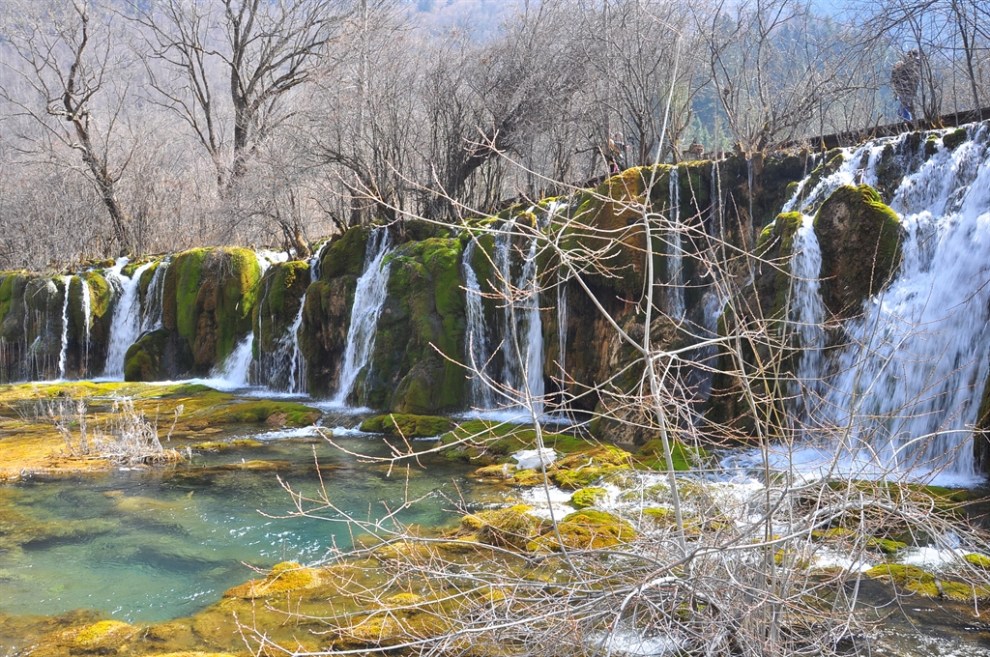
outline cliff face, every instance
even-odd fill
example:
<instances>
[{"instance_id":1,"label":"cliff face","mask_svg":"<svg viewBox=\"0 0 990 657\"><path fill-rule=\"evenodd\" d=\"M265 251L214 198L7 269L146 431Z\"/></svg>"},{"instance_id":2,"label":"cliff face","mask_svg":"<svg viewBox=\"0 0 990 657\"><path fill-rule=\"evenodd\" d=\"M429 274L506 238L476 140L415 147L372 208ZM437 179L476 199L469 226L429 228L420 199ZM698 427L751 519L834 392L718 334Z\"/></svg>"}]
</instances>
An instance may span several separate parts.
<instances>
[{"instance_id":1,"label":"cliff face","mask_svg":"<svg viewBox=\"0 0 990 657\"><path fill-rule=\"evenodd\" d=\"M346 402L381 410L423 414L456 412L481 405L505 406L524 383L575 409L607 411L623 418L628 399L641 399L648 384L642 348L675 351L682 356L654 365L684 402L672 421L683 424L702 411L712 383L703 368L715 364L716 351L689 351L699 342L714 335L725 289L746 289L732 314L733 321L784 320L791 282L788 265L801 216L775 214L810 164L806 158L787 156L764 161L695 162L630 169L589 190L471 220L458 227L405 226L373 229L392 233L380 266L388 269L385 298L376 311L374 346L361 366ZM358 227L332 239L312 260L276 263L265 269L254 252L236 248L204 248L128 265L115 280L107 267L94 267L66 278L11 271L0 275L0 380L14 380L88 376L101 374L113 330L114 310L128 281L136 285L141 328L127 352L123 375L129 380L173 379L215 373L247 336L254 335L252 382L329 398L338 392L344 355L352 330L356 288L367 270L372 228ZM837 315L847 316L890 278L899 257L896 219L875 191L861 187L841 190L822 204L814 225L822 243L825 304ZM617 428L602 422L595 426L612 440L643 443L655 433L655 414L636 411L638 428L616 436ZM716 381L718 414L746 415L731 403L732 380ZM462 364L472 362L498 391L482 401Z\"/></svg>"}]
</instances>

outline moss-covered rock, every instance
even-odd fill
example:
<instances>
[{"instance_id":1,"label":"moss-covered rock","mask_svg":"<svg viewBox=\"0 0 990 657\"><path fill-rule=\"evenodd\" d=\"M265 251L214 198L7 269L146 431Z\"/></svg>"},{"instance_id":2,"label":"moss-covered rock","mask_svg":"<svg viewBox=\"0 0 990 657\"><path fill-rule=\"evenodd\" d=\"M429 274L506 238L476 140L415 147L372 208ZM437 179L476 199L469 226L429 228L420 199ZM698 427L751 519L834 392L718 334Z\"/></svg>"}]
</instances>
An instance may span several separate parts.
<instances>
[{"instance_id":1,"label":"moss-covered rock","mask_svg":"<svg viewBox=\"0 0 990 657\"><path fill-rule=\"evenodd\" d=\"M826 306L836 316L846 318L860 312L863 301L879 291L895 273L900 262L900 247L902 232L898 216L884 204L876 190L866 185L840 187L824 203L815 217L814 226L821 249L821 293Z\"/></svg>"},{"instance_id":2,"label":"moss-covered rock","mask_svg":"<svg viewBox=\"0 0 990 657\"><path fill-rule=\"evenodd\" d=\"M594 506L607 499L607 489L600 487L588 487L577 490L573 493L569 501L570 505L578 509L582 509Z\"/></svg>"},{"instance_id":3,"label":"moss-covered rock","mask_svg":"<svg viewBox=\"0 0 990 657\"><path fill-rule=\"evenodd\" d=\"M167 365L167 353L169 346L169 333L162 329L143 334L127 351L125 356L124 373L124 381L152 381L168 379L169 371Z\"/></svg>"},{"instance_id":4,"label":"moss-covered rock","mask_svg":"<svg viewBox=\"0 0 990 657\"><path fill-rule=\"evenodd\" d=\"M363 421L360 426L361 431L401 436L407 438L435 437L449 431L454 427L454 422L447 418L435 416L426 416L406 414L386 414L372 417Z\"/></svg>"},{"instance_id":5,"label":"moss-covered rock","mask_svg":"<svg viewBox=\"0 0 990 657\"><path fill-rule=\"evenodd\" d=\"M72 644L73 652L88 654L115 654L123 647L125 643L139 632L139 628L123 622L111 620L104 620L83 628L76 633Z\"/></svg>"},{"instance_id":6,"label":"moss-covered rock","mask_svg":"<svg viewBox=\"0 0 990 657\"><path fill-rule=\"evenodd\" d=\"M53 278L25 272L1 272L0 277L0 372L0 382L21 380L54 379L59 375L59 357L61 350L62 312L67 286L61 277Z\"/></svg>"},{"instance_id":7,"label":"moss-covered rock","mask_svg":"<svg viewBox=\"0 0 990 657\"><path fill-rule=\"evenodd\" d=\"M264 579L250 581L244 584L236 586L224 593L224 597L233 598L264 598L297 591L316 588L322 584L322 575L320 569L305 567L296 562L283 562L274 566Z\"/></svg>"},{"instance_id":8,"label":"moss-covered rock","mask_svg":"<svg viewBox=\"0 0 990 657\"><path fill-rule=\"evenodd\" d=\"M315 395L328 395L336 391L345 349L357 279L363 271L365 255L370 229L366 227L354 227L324 245L319 257L319 276L310 285L305 295L302 321L298 334L299 346L306 360L308 391Z\"/></svg>"},{"instance_id":9,"label":"moss-covered rock","mask_svg":"<svg viewBox=\"0 0 990 657\"><path fill-rule=\"evenodd\" d=\"M511 507L489 511L485 511L463 517L461 524L462 529L475 534L479 542L494 546L520 550L525 549L529 542L536 537L542 524L540 519L528 513L528 507L520 505Z\"/></svg>"},{"instance_id":10,"label":"moss-covered rock","mask_svg":"<svg viewBox=\"0 0 990 657\"><path fill-rule=\"evenodd\" d=\"M990 586L966 582L950 577L941 577L915 566L900 564L883 564L865 571L868 577L888 580L904 591L931 598L945 598L957 601L985 600L990 598Z\"/></svg>"},{"instance_id":11,"label":"moss-covered rock","mask_svg":"<svg viewBox=\"0 0 990 657\"><path fill-rule=\"evenodd\" d=\"M389 267L388 295L379 320L372 362L359 385L363 393L358 402L373 408L389 408L404 414L431 414L463 408L467 386L465 371L458 363L464 361L465 300L460 265L462 246L458 238L431 238L426 240L402 244L388 257L384 266Z\"/></svg>"},{"instance_id":12,"label":"moss-covered rock","mask_svg":"<svg viewBox=\"0 0 990 657\"><path fill-rule=\"evenodd\" d=\"M310 266L304 260L273 264L265 273L262 279L253 318L254 348L259 370L266 378L262 383L274 389L281 390L290 389L293 382L289 380L293 373L290 368L292 337L290 332L300 311L304 295L310 283Z\"/></svg>"},{"instance_id":13,"label":"moss-covered rock","mask_svg":"<svg viewBox=\"0 0 990 657\"><path fill-rule=\"evenodd\" d=\"M163 327L172 334L176 343L176 375L189 374L205 375L233 351L238 341L250 331L262 272L256 254L249 249L232 248L194 249L174 255L167 272L164 285Z\"/></svg>"}]
</instances>

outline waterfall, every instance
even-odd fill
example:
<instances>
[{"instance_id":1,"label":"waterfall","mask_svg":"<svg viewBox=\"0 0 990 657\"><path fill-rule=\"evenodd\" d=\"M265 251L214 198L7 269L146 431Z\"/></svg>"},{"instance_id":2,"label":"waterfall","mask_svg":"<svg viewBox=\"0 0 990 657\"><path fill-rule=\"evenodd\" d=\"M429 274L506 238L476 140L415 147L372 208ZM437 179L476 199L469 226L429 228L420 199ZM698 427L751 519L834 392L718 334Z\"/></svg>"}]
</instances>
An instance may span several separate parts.
<instances>
[{"instance_id":1,"label":"waterfall","mask_svg":"<svg viewBox=\"0 0 990 657\"><path fill-rule=\"evenodd\" d=\"M686 314L685 296L683 276L683 255L680 219L679 176L677 167L670 169L669 190L670 224L667 260L668 276L668 313L671 318L678 321L683 320Z\"/></svg>"},{"instance_id":2,"label":"waterfall","mask_svg":"<svg viewBox=\"0 0 990 657\"><path fill-rule=\"evenodd\" d=\"M220 367L214 371L213 376L223 380L225 385L234 388L245 387L250 384L250 371L253 358L253 351L254 337L253 333L249 333L246 337L242 339Z\"/></svg>"},{"instance_id":3,"label":"waterfall","mask_svg":"<svg viewBox=\"0 0 990 657\"><path fill-rule=\"evenodd\" d=\"M521 276L520 289L527 289L526 304L523 308L525 312L526 333L525 370L527 397L533 400L533 406L536 413L542 413L544 392L543 363L543 339L539 300L539 284L537 274L537 258L538 238L534 235L530 241L530 246Z\"/></svg>"},{"instance_id":4,"label":"waterfall","mask_svg":"<svg viewBox=\"0 0 990 657\"><path fill-rule=\"evenodd\" d=\"M62 317L61 344L58 365L58 379L66 379L67 361L67 356L69 337L69 332L68 328L69 322L69 300L70 296L69 292L72 276L67 275L62 277L64 288L63 296Z\"/></svg>"},{"instance_id":5,"label":"waterfall","mask_svg":"<svg viewBox=\"0 0 990 657\"><path fill-rule=\"evenodd\" d=\"M832 446L839 444L846 454L884 469L917 470L969 477L975 474L971 431L977 420L990 358L990 164L985 127L974 134L952 151L940 147L927 161L913 153L899 155L906 172L890 203L906 229L899 272L881 293L866 302L863 315L844 324L843 345L826 358L819 348L825 337L815 316L823 315L813 261L821 258L807 217L795 240L796 250L791 267L796 276L792 290L791 317L797 324L796 332L806 349L798 368L797 381L807 384L813 379L821 381L810 386L821 401L803 412L809 436L818 436ZM876 164L883 149L898 140L879 140L848 154L845 163L800 200L801 189L785 208L811 213L839 184L876 183Z\"/></svg>"},{"instance_id":6,"label":"waterfall","mask_svg":"<svg viewBox=\"0 0 990 657\"><path fill-rule=\"evenodd\" d=\"M92 319L92 308L91 291L86 278L82 276L79 277L82 291L82 310L84 325L84 341L82 346L83 354L83 363L82 372L88 376L89 370L89 352L91 339Z\"/></svg>"},{"instance_id":7,"label":"waterfall","mask_svg":"<svg viewBox=\"0 0 990 657\"><path fill-rule=\"evenodd\" d=\"M357 281L338 388L337 392L330 402L335 405L344 406L352 393L357 377L369 364L373 352L377 323L386 299L389 274L389 266L382 263L390 250L391 242L387 228L374 229L369 238L365 255L365 269Z\"/></svg>"},{"instance_id":8,"label":"waterfall","mask_svg":"<svg viewBox=\"0 0 990 657\"><path fill-rule=\"evenodd\" d=\"M145 303L141 321L141 333L153 331L162 328L164 301L164 282L171 259L170 255L160 262L155 270L146 292Z\"/></svg>"},{"instance_id":9,"label":"waterfall","mask_svg":"<svg viewBox=\"0 0 990 657\"><path fill-rule=\"evenodd\" d=\"M794 256L791 262L791 286L788 316L801 348L791 393L796 403L804 407L801 413L806 416L812 412L822 392L823 351L825 344L824 324L826 311L820 292L821 252L817 236L813 228L813 215L802 215L802 222L795 235L793 243Z\"/></svg>"},{"instance_id":10,"label":"waterfall","mask_svg":"<svg viewBox=\"0 0 990 657\"><path fill-rule=\"evenodd\" d=\"M495 402L492 388L485 381L484 371L491 357L490 343L484 315L480 285L471 263L476 251L476 241L470 240L463 252L461 265L466 289L466 331L467 347L464 351L469 355L468 365L477 371L472 371L470 375L469 403L476 408L488 410L493 408Z\"/></svg>"},{"instance_id":11,"label":"waterfall","mask_svg":"<svg viewBox=\"0 0 990 657\"><path fill-rule=\"evenodd\" d=\"M123 378L126 351L140 336L141 320L141 311L138 290L141 274L155 263L151 262L140 265L130 278L123 276L122 269L129 261L126 257L119 259L108 272L108 281L112 281L119 292L113 314L104 373L107 378Z\"/></svg>"},{"instance_id":12,"label":"waterfall","mask_svg":"<svg viewBox=\"0 0 990 657\"><path fill-rule=\"evenodd\" d=\"M502 382L507 388L518 392L522 399L531 399L537 412L542 413L544 391L543 368L543 341L539 302L539 284L537 278L537 261L538 235L528 238L529 246L518 275L513 278L512 244L515 234L515 218L511 218L504 223L495 240L495 264L498 270L504 297L502 301L502 326L503 336L500 348L503 356L503 369Z\"/></svg>"}]
</instances>

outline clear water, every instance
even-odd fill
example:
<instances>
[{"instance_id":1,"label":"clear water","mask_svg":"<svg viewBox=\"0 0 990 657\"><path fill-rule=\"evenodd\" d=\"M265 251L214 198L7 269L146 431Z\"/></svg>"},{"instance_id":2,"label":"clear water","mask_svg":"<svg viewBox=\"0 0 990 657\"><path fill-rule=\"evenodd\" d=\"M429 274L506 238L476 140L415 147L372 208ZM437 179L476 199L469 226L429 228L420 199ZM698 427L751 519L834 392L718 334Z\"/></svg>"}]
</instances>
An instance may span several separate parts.
<instances>
[{"instance_id":1,"label":"clear water","mask_svg":"<svg viewBox=\"0 0 990 657\"><path fill-rule=\"evenodd\" d=\"M95 609L120 620L154 622L188 615L219 600L224 590L258 576L249 566L267 568L283 560L316 563L335 547L345 549L352 545L349 527L338 513L321 513L328 519L282 518L294 510L291 499L278 482L277 475L299 491L312 494L319 490L313 451L318 456L328 496L341 511L361 520L377 520L401 505L404 498L424 498L410 510L399 514L400 521L435 526L453 520L455 503L446 500L444 492L459 496L471 488L461 467L440 461L415 470L406 482L404 469L396 469L390 477L385 469L343 454L321 439L298 431L263 435L264 447L220 454L195 456L191 465L169 470L122 471L99 477L30 482L0 488L0 502L37 520L58 522L63 527L90 527L91 533L0 552L0 613L53 615L79 608ZM367 453L384 450L380 437L365 436L336 438L349 449ZM278 472L235 468L243 460L264 460L278 464ZM460 480L455 492L453 478Z\"/></svg>"}]
</instances>

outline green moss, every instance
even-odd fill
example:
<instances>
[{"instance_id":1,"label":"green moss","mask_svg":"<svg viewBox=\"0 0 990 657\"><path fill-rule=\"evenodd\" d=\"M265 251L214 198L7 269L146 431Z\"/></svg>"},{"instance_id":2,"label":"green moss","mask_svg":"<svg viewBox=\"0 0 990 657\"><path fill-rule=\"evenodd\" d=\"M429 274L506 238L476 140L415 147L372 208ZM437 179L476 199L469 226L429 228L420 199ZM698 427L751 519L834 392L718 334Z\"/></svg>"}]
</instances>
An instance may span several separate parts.
<instances>
[{"instance_id":1,"label":"green moss","mask_svg":"<svg viewBox=\"0 0 990 657\"><path fill-rule=\"evenodd\" d=\"M530 426L483 420L471 420L460 423L454 430L441 435L440 442L452 446L446 453L447 457L455 460L501 462L508 461L510 455L520 450L536 448L536 431ZM587 440L573 435L552 433L542 433L543 445L563 454L569 454L587 450L590 444Z\"/></svg>"},{"instance_id":2,"label":"green moss","mask_svg":"<svg viewBox=\"0 0 990 657\"><path fill-rule=\"evenodd\" d=\"M887 579L903 590L930 598L946 598L951 600L960 601L984 600L990 597L990 587L983 585L977 585L955 579L938 577L934 574L917 567L903 564L883 564L866 571L867 576L879 579Z\"/></svg>"},{"instance_id":3,"label":"green moss","mask_svg":"<svg viewBox=\"0 0 990 657\"><path fill-rule=\"evenodd\" d=\"M840 187L825 201L814 219L814 228L819 240L822 255L821 276L821 289L824 302L831 312L840 317L847 317L859 311L864 300L879 291L895 273L900 262L901 227L897 214L884 204L876 190L866 185Z\"/></svg>"},{"instance_id":4,"label":"green moss","mask_svg":"<svg viewBox=\"0 0 990 657\"><path fill-rule=\"evenodd\" d=\"M368 432L402 436L408 438L414 438L438 436L452 429L455 424L450 419L436 416L425 416L405 414L385 414L366 419L360 424L360 430Z\"/></svg>"},{"instance_id":5,"label":"green moss","mask_svg":"<svg viewBox=\"0 0 990 657\"><path fill-rule=\"evenodd\" d=\"M188 342L195 340L197 313L196 301L200 288L203 266L209 251L204 248L197 248L180 253L174 256L166 276L165 291L166 303L163 309L163 322L166 328L176 330L178 334Z\"/></svg>"},{"instance_id":6,"label":"green moss","mask_svg":"<svg viewBox=\"0 0 990 657\"><path fill-rule=\"evenodd\" d=\"M253 580L228 590L223 596L229 598L241 598L252 599L269 597L317 587L322 583L322 575L318 569L305 567L296 562L282 562L275 565L263 580Z\"/></svg>"},{"instance_id":7,"label":"green moss","mask_svg":"<svg viewBox=\"0 0 990 657\"><path fill-rule=\"evenodd\" d=\"M125 355L124 374L125 381L154 381L168 378L165 366L165 354L168 336L168 332L162 329L144 334L133 344L129 347Z\"/></svg>"},{"instance_id":8,"label":"green moss","mask_svg":"<svg viewBox=\"0 0 990 657\"><path fill-rule=\"evenodd\" d=\"M570 505L578 509L581 509L594 506L607 498L607 489L599 487L588 487L577 490L573 493L569 501Z\"/></svg>"},{"instance_id":9,"label":"green moss","mask_svg":"<svg viewBox=\"0 0 990 657\"><path fill-rule=\"evenodd\" d=\"M944 147L949 150L954 150L968 139L967 129L963 128L959 128L942 136L941 140Z\"/></svg>"},{"instance_id":10,"label":"green moss","mask_svg":"<svg viewBox=\"0 0 990 657\"><path fill-rule=\"evenodd\" d=\"M259 399L225 404L211 405L189 414L187 421L199 424L259 424L264 423L270 426L285 427L300 427L312 425L321 415L320 410L295 402L264 400Z\"/></svg>"},{"instance_id":11,"label":"green moss","mask_svg":"<svg viewBox=\"0 0 990 657\"><path fill-rule=\"evenodd\" d=\"M677 440L671 440L670 443L673 466L675 471L687 471L704 463L709 457L708 451L699 446L689 446ZM649 468L659 470L666 470L667 466L662 440L656 439L645 444L637 451L636 458L637 462Z\"/></svg>"},{"instance_id":12,"label":"green moss","mask_svg":"<svg viewBox=\"0 0 990 657\"><path fill-rule=\"evenodd\" d=\"M102 318L106 316L111 307L113 296L112 290L107 280L100 272L94 271L88 271L79 275L90 288L90 292L91 314L93 318Z\"/></svg>"},{"instance_id":13,"label":"green moss","mask_svg":"<svg viewBox=\"0 0 990 657\"><path fill-rule=\"evenodd\" d=\"M320 264L320 278L324 281L344 275L359 276L363 269L367 241L370 231L366 226L353 227L337 238L332 240L330 244L324 251Z\"/></svg>"}]
</instances>

